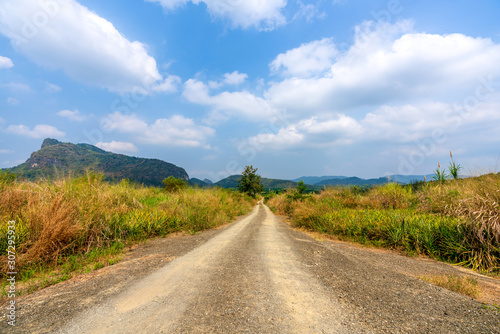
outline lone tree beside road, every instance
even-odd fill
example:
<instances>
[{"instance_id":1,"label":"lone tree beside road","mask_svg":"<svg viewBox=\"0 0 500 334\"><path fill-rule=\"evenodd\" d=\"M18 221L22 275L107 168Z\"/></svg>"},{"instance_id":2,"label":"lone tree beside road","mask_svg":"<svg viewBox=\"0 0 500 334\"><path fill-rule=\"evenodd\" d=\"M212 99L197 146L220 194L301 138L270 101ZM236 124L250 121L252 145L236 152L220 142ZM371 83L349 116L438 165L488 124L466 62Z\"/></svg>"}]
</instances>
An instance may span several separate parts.
<instances>
[{"instance_id":1,"label":"lone tree beside road","mask_svg":"<svg viewBox=\"0 0 500 334\"><path fill-rule=\"evenodd\" d=\"M238 181L239 185L238 186L238 190L247 194L255 198L257 194L263 191L263 187L261 183L261 176L256 173L258 169L251 166L246 166L244 171L243 171L242 175Z\"/></svg>"}]
</instances>

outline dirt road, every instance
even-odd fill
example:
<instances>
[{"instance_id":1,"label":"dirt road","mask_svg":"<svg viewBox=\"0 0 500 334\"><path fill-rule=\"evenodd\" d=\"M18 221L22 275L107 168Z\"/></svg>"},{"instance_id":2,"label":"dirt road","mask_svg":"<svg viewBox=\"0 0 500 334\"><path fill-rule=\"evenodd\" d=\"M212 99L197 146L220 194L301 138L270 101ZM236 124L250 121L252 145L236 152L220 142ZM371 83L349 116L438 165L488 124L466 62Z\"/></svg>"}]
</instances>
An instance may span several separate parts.
<instances>
[{"instance_id":1,"label":"dirt road","mask_svg":"<svg viewBox=\"0 0 500 334\"><path fill-rule=\"evenodd\" d=\"M117 282L103 290L102 299L95 290L93 297L79 296L49 297L45 291L45 298L54 298L50 304L43 300L44 292L27 299L24 311L25 319L33 311L31 322L17 328L19 332L101 333L393 333L500 333L500 315L497 311L485 308L477 301L434 286L396 270L398 266L408 268L404 263L415 260L392 254L364 254L362 250L346 247L335 247L331 244L317 241L303 233L294 230L274 216L266 206L260 204L248 216L203 240L197 246L138 279ZM46 318L53 312L61 315L61 319L48 321L41 316L45 305ZM68 283L67 292L79 284L93 284L90 278L81 283ZM59 311L75 304L74 310ZM78 300L87 306L78 309ZM72 302L63 302L64 297ZM59 291L57 285L52 292ZM86 298L94 299L85 303Z\"/></svg>"}]
</instances>

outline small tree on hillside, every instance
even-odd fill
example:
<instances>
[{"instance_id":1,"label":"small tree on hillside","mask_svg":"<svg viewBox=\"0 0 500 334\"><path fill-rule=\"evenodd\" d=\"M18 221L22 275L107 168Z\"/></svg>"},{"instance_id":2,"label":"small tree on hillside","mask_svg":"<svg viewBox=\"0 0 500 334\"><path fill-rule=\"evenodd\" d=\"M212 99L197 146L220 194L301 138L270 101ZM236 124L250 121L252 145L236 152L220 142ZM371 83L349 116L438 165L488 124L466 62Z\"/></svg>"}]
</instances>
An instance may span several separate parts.
<instances>
[{"instance_id":1,"label":"small tree on hillside","mask_svg":"<svg viewBox=\"0 0 500 334\"><path fill-rule=\"evenodd\" d=\"M163 180L162 182L164 186L164 189L169 192L176 192L181 190L187 187L187 183L183 180L179 178L176 178L172 176L169 176L169 177Z\"/></svg>"},{"instance_id":2,"label":"small tree on hillside","mask_svg":"<svg viewBox=\"0 0 500 334\"><path fill-rule=\"evenodd\" d=\"M263 191L263 187L261 183L261 176L256 173L258 169L251 166L246 166L244 171L243 171L242 175L238 181L239 185L238 186L238 190L247 194L255 198L257 194Z\"/></svg>"},{"instance_id":3,"label":"small tree on hillside","mask_svg":"<svg viewBox=\"0 0 500 334\"><path fill-rule=\"evenodd\" d=\"M301 180L297 183L296 188L297 192L300 194L304 194L306 191L308 187L307 186L303 181L304 180Z\"/></svg>"}]
</instances>

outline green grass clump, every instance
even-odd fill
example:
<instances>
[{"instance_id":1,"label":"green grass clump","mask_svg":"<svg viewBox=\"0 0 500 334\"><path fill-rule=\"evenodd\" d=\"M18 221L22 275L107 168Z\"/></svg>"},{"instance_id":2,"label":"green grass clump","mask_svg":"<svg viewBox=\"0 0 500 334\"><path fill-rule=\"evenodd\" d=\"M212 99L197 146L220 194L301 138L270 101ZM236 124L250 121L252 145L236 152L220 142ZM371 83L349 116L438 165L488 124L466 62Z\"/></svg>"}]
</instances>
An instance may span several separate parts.
<instances>
[{"instance_id":1,"label":"green grass clump","mask_svg":"<svg viewBox=\"0 0 500 334\"><path fill-rule=\"evenodd\" d=\"M277 213L289 215L295 225L323 233L335 235L348 240L402 250L408 254L424 254L433 258L463 265L476 270L498 271L500 267L500 174L490 174L475 178L448 180L404 186L392 183L360 192L357 188L326 188L320 193L299 201L287 194L276 195L268 200L268 204Z\"/></svg>"}]
</instances>

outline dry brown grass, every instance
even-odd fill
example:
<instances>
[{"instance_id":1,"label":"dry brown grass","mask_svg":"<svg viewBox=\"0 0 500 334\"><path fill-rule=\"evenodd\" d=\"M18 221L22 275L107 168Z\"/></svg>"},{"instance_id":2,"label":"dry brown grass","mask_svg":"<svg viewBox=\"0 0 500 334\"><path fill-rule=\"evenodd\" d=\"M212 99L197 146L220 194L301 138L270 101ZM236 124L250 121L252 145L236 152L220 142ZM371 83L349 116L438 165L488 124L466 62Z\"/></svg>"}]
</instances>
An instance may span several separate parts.
<instances>
[{"instance_id":1,"label":"dry brown grass","mask_svg":"<svg viewBox=\"0 0 500 334\"><path fill-rule=\"evenodd\" d=\"M473 298L478 298L480 294L480 289L477 280L472 277L468 276L446 275L436 275L434 276L424 276L418 277L421 279L430 283L444 288L461 294Z\"/></svg>"},{"instance_id":2,"label":"dry brown grass","mask_svg":"<svg viewBox=\"0 0 500 334\"><path fill-rule=\"evenodd\" d=\"M7 266L7 221L16 220L16 248L19 270L44 264L53 265L64 262L65 257L90 253L94 250L108 247L116 243L127 243L178 231L195 232L225 224L238 215L244 214L251 210L254 202L239 193L218 189L186 189L174 194L168 193L158 188L143 187L126 183L114 184L103 182L102 177L90 173L84 177L76 179L69 178L54 182L43 181L37 182L15 182L8 184L0 184L0 268Z\"/></svg>"},{"instance_id":3,"label":"dry brown grass","mask_svg":"<svg viewBox=\"0 0 500 334\"><path fill-rule=\"evenodd\" d=\"M470 257L476 259L472 265L473 269L493 267L498 268L500 248L500 174L488 174L479 177L448 182L434 187L427 187L426 191L420 194L420 202L423 209L454 217L464 217L469 224L464 225L467 236L467 242L471 252Z\"/></svg>"},{"instance_id":4,"label":"dry brown grass","mask_svg":"<svg viewBox=\"0 0 500 334\"><path fill-rule=\"evenodd\" d=\"M62 195L58 194L55 198L51 198L45 201L42 199L30 199L25 215L25 219L29 222L28 229L32 232L31 241L32 243L25 253L19 259L21 266L31 262L44 261L55 261L64 250L73 246L78 234L82 229L75 218L77 214L77 208L73 203L66 201Z\"/></svg>"}]
</instances>

